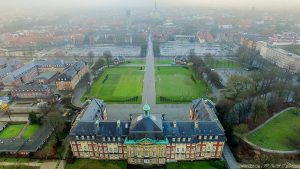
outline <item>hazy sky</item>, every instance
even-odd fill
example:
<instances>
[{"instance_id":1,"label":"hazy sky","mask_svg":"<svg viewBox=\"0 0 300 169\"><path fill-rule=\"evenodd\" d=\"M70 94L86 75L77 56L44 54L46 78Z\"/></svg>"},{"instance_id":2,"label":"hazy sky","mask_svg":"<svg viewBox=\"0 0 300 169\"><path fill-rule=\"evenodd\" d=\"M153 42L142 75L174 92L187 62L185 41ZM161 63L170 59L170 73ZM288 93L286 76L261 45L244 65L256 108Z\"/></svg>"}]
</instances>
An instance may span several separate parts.
<instances>
[{"instance_id":1,"label":"hazy sky","mask_svg":"<svg viewBox=\"0 0 300 169\"><path fill-rule=\"evenodd\" d=\"M148 7L154 7L154 0L0 0L0 9L3 10L42 9L48 10L70 8L91 7L95 7L116 8L125 8ZM282 8L286 10L293 9L300 9L300 0L157 0L158 6L162 8L166 6L188 6L199 7L203 6L224 7L241 7L248 8L255 7L259 9L263 9L270 10L275 9Z\"/></svg>"}]
</instances>

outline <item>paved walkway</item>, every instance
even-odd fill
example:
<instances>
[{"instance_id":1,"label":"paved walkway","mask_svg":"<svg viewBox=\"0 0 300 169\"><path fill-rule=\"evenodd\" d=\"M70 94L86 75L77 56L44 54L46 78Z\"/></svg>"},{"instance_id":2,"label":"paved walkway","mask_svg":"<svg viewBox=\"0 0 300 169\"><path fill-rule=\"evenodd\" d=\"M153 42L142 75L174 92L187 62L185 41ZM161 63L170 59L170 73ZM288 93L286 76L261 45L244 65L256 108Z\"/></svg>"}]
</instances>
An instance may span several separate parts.
<instances>
[{"instance_id":1,"label":"paved walkway","mask_svg":"<svg viewBox=\"0 0 300 169\"><path fill-rule=\"evenodd\" d=\"M149 34L148 41L148 46L146 58L145 72L144 77L143 84L142 103L145 104L149 104L150 107L152 107L155 105L156 99L155 80L155 74L154 61L153 46L151 37Z\"/></svg>"},{"instance_id":2,"label":"paved walkway","mask_svg":"<svg viewBox=\"0 0 300 169\"><path fill-rule=\"evenodd\" d=\"M19 133L16 138L21 138L21 137L29 125L29 121L28 120L26 124Z\"/></svg>"},{"instance_id":3,"label":"paved walkway","mask_svg":"<svg viewBox=\"0 0 300 169\"><path fill-rule=\"evenodd\" d=\"M230 149L228 145L226 144L225 144L223 152L223 156L226 161L228 165L228 168L231 169L240 169L240 165L237 162Z\"/></svg>"}]
</instances>

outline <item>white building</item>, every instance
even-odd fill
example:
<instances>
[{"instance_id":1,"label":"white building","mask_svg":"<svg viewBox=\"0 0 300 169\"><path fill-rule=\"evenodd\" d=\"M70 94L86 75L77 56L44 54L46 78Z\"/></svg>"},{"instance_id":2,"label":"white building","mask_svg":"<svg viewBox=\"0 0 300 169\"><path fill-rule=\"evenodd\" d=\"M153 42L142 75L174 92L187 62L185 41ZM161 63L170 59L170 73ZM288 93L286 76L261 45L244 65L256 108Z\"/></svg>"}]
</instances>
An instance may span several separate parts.
<instances>
[{"instance_id":1,"label":"white building","mask_svg":"<svg viewBox=\"0 0 300 169\"><path fill-rule=\"evenodd\" d=\"M261 41L257 43L257 47L256 48L259 52L260 50L260 55L264 58L275 64L279 67L282 68L287 69L295 73L299 73L300 71L300 56L292 53L290 53L282 49L269 45L265 42L261 42Z\"/></svg>"}]
</instances>

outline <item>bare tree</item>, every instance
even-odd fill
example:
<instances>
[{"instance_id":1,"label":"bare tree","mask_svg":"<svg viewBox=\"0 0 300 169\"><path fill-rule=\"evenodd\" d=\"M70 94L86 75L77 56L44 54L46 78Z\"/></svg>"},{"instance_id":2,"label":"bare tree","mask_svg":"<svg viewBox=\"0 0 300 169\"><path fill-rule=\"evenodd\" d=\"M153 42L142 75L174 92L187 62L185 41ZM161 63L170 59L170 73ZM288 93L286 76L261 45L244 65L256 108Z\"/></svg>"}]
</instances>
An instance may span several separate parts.
<instances>
[{"instance_id":1,"label":"bare tree","mask_svg":"<svg viewBox=\"0 0 300 169\"><path fill-rule=\"evenodd\" d=\"M109 65L112 58L112 55L110 51L105 51L103 54L104 57L106 61L107 65L108 69L109 67Z\"/></svg>"},{"instance_id":2,"label":"bare tree","mask_svg":"<svg viewBox=\"0 0 300 169\"><path fill-rule=\"evenodd\" d=\"M44 125L46 125L48 127L53 129L55 136L56 141L59 141L59 137L61 132L64 130L65 126L64 118L61 115L58 111L56 112L52 112L47 115L44 119Z\"/></svg>"},{"instance_id":3,"label":"bare tree","mask_svg":"<svg viewBox=\"0 0 300 169\"><path fill-rule=\"evenodd\" d=\"M256 169L286 169L290 167L289 163L284 159L282 159L274 155L270 155L263 153L260 152L259 154L255 156L254 160L252 161L251 168Z\"/></svg>"},{"instance_id":4,"label":"bare tree","mask_svg":"<svg viewBox=\"0 0 300 169\"><path fill-rule=\"evenodd\" d=\"M95 56L93 52L94 51L89 51L88 54L89 59L89 63L92 64L93 63L93 59Z\"/></svg>"}]
</instances>

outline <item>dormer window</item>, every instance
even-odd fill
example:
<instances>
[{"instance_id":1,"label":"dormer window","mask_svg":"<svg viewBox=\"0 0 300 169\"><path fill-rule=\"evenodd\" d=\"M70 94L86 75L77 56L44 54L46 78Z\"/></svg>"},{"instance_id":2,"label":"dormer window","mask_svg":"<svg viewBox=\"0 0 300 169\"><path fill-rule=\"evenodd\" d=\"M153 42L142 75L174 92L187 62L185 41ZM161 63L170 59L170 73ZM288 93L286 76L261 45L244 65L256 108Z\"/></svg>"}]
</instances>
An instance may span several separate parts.
<instances>
[{"instance_id":1,"label":"dormer window","mask_svg":"<svg viewBox=\"0 0 300 169\"><path fill-rule=\"evenodd\" d=\"M107 137L107 140L110 141L111 141L110 137Z\"/></svg>"},{"instance_id":2,"label":"dormer window","mask_svg":"<svg viewBox=\"0 0 300 169\"><path fill-rule=\"evenodd\" d=\"M96 137L92 136L92 140L93 139Z\"/></svg>"},{"instance_id":3,"label":"dormer window","mask_svg":"<svg viewBox=\"0 0 300 169\"><path fill-rule=\"evenodd\" d=\"M215 136L216 141L218 138L218 136Z\"/></svg>"},{"instance_id":4,"label":"dormer window","mask_svg":"<svg viewBox=\"0 0 300 169\"><path fill-rule=\"evenodd\" d=\"M207 136L204 136L204 140L208 139L207 138Z\"/></svg>"},{"instance_id":5,"label":"dormer window","mask_svg":"<svg viewBox=\"0 0 300 169\"><path fill-rule=\"evenodd\" d=\"M89 136L87 136L87 139L89 139Z\"/></svg>"},{"instance_id":6,"label":"dormer window","mask_svg":"<svg viewBox=\"0 0 300 169\"><path fill-rule=\"evenodd\" d=\"M177 141L180 142L180 138L177 138Z\"/></svg>"},{"instance_id":7,"label":"dormer window","mask_svg":"<svg viewBox=\"0 0 300 169\"><path fill-rule=\"evenodd\" d=\"M191 138L188 138L188 142L192 141L191 140Z\"/></svg>"},{"instance_id":8,"label":"dormer window","mask_svg":"<svg viewBox=\"0 0 300 169\"><path fill-rule=\"evenodd\" d=\"M120 137L116 138L119 140L117 141L121 141L121 138Z\"/></svg>"},{"instance_id":9,"label":"dormer window","mask_svg":"<svg viewBox=\"0 0 300 169\"><path fill-rule=\"evenodd\" d=\"M102 137L102 141L105 141L105 137Z\"/></svg>"},{"instance_id":10,"label":"dormer window","mask_svg":"<svg viewBox=\"0 0 300 169\"><path fill-rule=\"evenodd\" d=\"M113 141L115 141L115 137L113 137Z\"/></svg>"},{"instance_id":11,"label":"dormer window","mask_svg":"<svg viewBox=\"0 0 300 169\"><path fill-rule=\"evenodd\" d=\"M84 140L84 136L81 136L81 139Z\"/></svg>"},{"instance_id":12,"label":"dormer window","mask_svg":"<svg viewBox=\"0 0 300 169\"><path fill-rule=\"evenodd\" d=\"M198 136L198 139L201 140L202 138L202 136Z\"/></svg>"},{"instance_id":13,"label":"dormer window","mask_svg":"<svg viewBox=\"0 0 300 169\"><path fill-rule=\"evenodd\" d=\"M185 142L186 138L183 138L182 141Z\"/></svg>"},{"instance_id":14,"label":"dormer window","mask_svg":"<svg viewBox=\"0 0 300 169\"><path fill-rule=\"evenodd\" d=\"M172 142L175 142L175 138L172 138Z\"/></svg>"},{"instance_id":15,"label":"dormer window","mask_svg":"<svg viewBox=\"0 0 300 169\"><path fill-rule=\"evenodd\" d=\"M209 136L210 141L213 137L214 136Z\"/></svg>"},{"instance_id":16,"label":"dormer window","mask_svg":"<svg viewBox=\"0 0 300 169\"><path fill-rule=\"evenodd\" d=\"M78 135L77 137L76 135L76 139L79 139Z\"/></svg>"}]
</instances>

